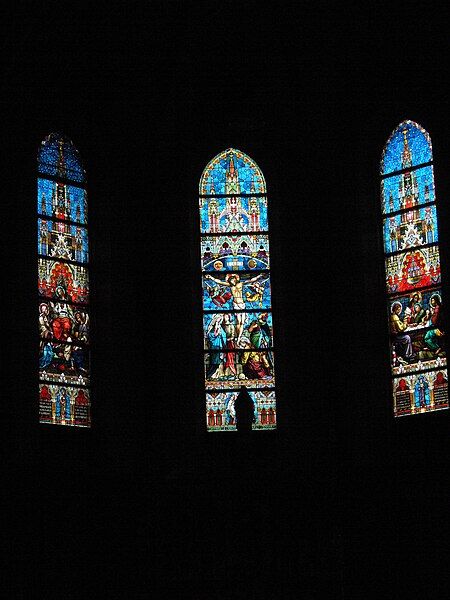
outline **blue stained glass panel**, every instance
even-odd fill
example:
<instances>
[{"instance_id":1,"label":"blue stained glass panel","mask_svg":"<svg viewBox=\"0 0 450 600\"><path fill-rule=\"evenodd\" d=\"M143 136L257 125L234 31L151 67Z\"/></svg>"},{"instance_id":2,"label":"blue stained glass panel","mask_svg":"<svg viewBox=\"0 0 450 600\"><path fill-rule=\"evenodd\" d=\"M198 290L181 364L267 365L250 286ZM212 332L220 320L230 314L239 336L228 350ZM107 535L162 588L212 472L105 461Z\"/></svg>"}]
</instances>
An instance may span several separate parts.
<instances>
[{"instance_id":1,"label":"blue stained glass panel","mask_svg":"<svg viewBox=\"0 0 450 600\"><path fill-rule=\"evenodd\" d=\"M266 188L265 181L262 173L256 163L241 151L233 149L228 149L218 155L208 164L203 173L200 182L199 191L199 195L266 193Z\"/></svg>"},{"instance_id":2,"label":"blue stained glass panel","mask_svg":"<svg viewBox=\"0 0 450 600\"><path fill-rule=\"evenodd\" d=\"M216 198L200 198L200 209L201 233L226 233L231 234L234 232L255 232L268 230L267 209L267 197L218 197Z\"/></svg>"},{"instance_id":3,"label":"blue stained glass panel","mask_svg":"<svg viewBox=\"0 0 450 600\"><path fill-rule=\"evenodd\" d=\"M435 201L435 191L434 186L433 165L429 166L405 173L385 178L381 183L382 207L383 213L389 213Z\"/></svg>"},{"instance_id":4,"label":"blue stained glass panel","mask_svg":"<svg viewBox=\"0 0 450 600\"><path fill-rule=\"evenodd\" d=\"M39 419L41 423L90 427L90 394L89 389L67 385L60 385L41 383L39 386Z\"/></svg>"},{"instance_id":5,"label":"blue stained glass panel","mask_svg":"<svg viewBox=\"0 0 450 600\"><path fill-rule=\"evenodd\" d=\"M215 271L260 270L269 268L269 243L268 236L264 234L258 235L237 235L233 236L227 235L202 237L201 244L202 269L205 271Z\"/></svg>"},{"instance_id":6,"label":"blue stained glass panel","mask_svg":"<svg viewBox=\"0 0 450 600\"><path fill-rule=\"evenodd\" d=\"M38 154L38 173L54 176L57 176L77 182L85 182L85 172L83 167L77 150L71 141L58 133L52 133L42 141Z\"/></svg>"},{"instance_id":7,"label":"blue stained glass panel","mask_svg":"<svg viewBox=\"0 0 450 600\"><path fill-rule=\"evenodd\" d=\"M45 216L51 216L60 219L69 220L83 224L87 224L87 194L84 189L67 184L57 182L46 179L38 178L38 188L37 209L39 214Z\"/></svg>"},{"instance_id":8,"label":"blue stained glass panel","mask_svg":"<svg viewBox=\"0 0 450 600\"><path fill-rule=\"evenodd\" d=\"M438 230L435 204L427 207L415 208L397 215L386 218L383 222L383 231L385 252L388 253L420 246L438 241Z\"/></svg>"},{"instance_id":9,"label":"blue stained glass panel","mask_svg":"<svg viewBox=\"0 0 450 600\"><path fill-rule=\"evenodd\" d=\"M430 137L426 131L419 125L411 121L404 121L397 127L391 135L387 143L383 152L381 164L381 174L386 174L407 168L413 167L432 160L432 150Z\"/></svg>"},{"instance_id":10,"label":"blue stained glass panel","mask_svg":"<svg viewBox=\"0 0 450 600\"><path fill-rule=\"evenodd\" d=\"M204 310L218 311L219 310L233 310L268 309L271 305L271 299L270 280L269 273L261 273L256 275L252 273L232 274L227 274L217 273L213 276L208 274L203 276L203 306Z\"/></svg>"},{"instance_id":11,"label":"blue stained glass panel","mask_svg":"<svg viewBox=\"0 0 450 600\"><path fill-rule=\"evenodd\" d=\"M39 297L53 299L60 301L70 301L75 303L86 304L89 300L89 276L88 271L84 266L65 263L51 259L39 258L38 263L38 285Z\"/></svg>"},{"instance_id":12,"label":"blue stained glass panel","mask_svg":"<svg viewBox=\"0 0 450 600\"><path fill-rule=\"evenodd\" d=\"M222 391L216 392L212 391L206 393L206 419L208 431L232 430L236 430L236 420L235 401L239 393L238 391ZM276 426L276 406L275 391L272 389L263 389L261 390L250 390L249 394L253 402L254 408L254 422L252 426L253 429L274 429Z\"/></svg>"},{"instance_id":13,"label":"blue stained glass panel","mask_svg":"<svg viewBox=\"0 0 450 600\"><path fill-rule=\"evenodd\" d=\"M272 314L269 312L253 312L249 313L241 312L233 312L231 313L210 313L204 314L204 331L205 335L204 342L205 349L243 349L251 347L256 348L268 348L273 345Z\"/></svg>"},{"instance_id":14,"label":"blue stained glass panel","mask_svg":"<svg viewBox=\"0 0 450 600\"><path fill-rule=\"evenodd\" d=\"M88 240L87 231L83 226L71 225L61 221L54 221L38 218L38 253L47 256L84 263L88 262Z\"/></svg>"}]
</instances>

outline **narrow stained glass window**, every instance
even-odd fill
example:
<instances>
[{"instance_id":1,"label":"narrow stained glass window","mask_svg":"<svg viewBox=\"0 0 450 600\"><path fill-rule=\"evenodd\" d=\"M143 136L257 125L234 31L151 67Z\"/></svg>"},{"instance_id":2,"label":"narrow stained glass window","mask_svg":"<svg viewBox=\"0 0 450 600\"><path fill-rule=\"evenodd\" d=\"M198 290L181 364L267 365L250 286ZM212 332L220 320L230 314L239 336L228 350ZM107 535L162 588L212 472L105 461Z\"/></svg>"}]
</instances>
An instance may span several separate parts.
<instances>
[{"instance_id":1,"label":"narrow stained glass window","mask_svg":"<svg viewBox=\"0 0 450 600\"><path fill-rule=\"evenodd\" d=\"M90 427L89 304L87 198L85 174L78 152L70 140L53 132L42 142L38 154L37 205L38 219L38 283L39 363L39 421L45 423L84 427Z\"/></svg>"},{"instance_id":2,"label":"narrow stained glass window","mask_svg":"<svg viewBox=\"0 0 450 600\"><path fill-rule=\"evenodd\" d=\"M261 171L252 159L239 150L229 149L217 155L207 166L200 180L199 195L201 238L201 258L203 297L204 360L206 400L206 422L208 431L236 430L235 401L242 386L246 388L253 402L254 410L253 429L274 429L276 425L275 385L268 226L266 184Z\"/></svg>"},{"instance_id":3,"label":"narrow stained glass window","mask_svg":"<svg viewBox=\"0 0 450 600\"><path fill-rule=\"evenodd\" d=\"M404 121L393 131L384 148L381 163L381 192L386 281L391 339L390 347L394 412L395 416L409 415L448 408L448 383L446 350L444 344L443 307L438 229L431 140L427 132L419 125L411 121Z\"/></svg>"}]
</instances>

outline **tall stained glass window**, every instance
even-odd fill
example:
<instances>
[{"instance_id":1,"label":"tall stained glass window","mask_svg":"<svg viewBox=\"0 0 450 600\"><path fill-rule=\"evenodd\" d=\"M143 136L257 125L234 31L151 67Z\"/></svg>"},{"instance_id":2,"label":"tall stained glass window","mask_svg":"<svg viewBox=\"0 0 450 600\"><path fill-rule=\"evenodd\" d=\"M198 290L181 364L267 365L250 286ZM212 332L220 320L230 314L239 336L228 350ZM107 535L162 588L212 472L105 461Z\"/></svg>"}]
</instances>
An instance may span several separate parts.
<instances>
[{"instance_id":1,"label":"tall stained glass window","mask_svg":"<svg viewBox=\"0 0 450 600\"><path fill-rule=\"evenodd\" d=\"M443 332L443 302L441 286L441 272L438 229L431 140L427 132L419 125L411 121L404 121L393 131L386 144L381 159L381 193L386 282L390 330L390 349L394 412L395 416L402 416L448 408L448 385L447 360Z\"/></svg>"},{"instance_id":2,"label":"tall stained glass window","mask_svg":"<svg viewBox=\"0 0 450 600\"><path fill-rule=\"evenodd\" d=\"M263 174L254 161L242 152L234 149L228 149L211 160L202 174L199 189L203 306L204 362L206 398L206 422L208 431L236 430L235 402L242 385L248 390L254 406L254 430L274 429L276 425L275 387L269 245L266 186Z\"/></svg>"},{"instance_id":3,"label":"tall stained glass window","mask_svg":"<svg viewBox=\"0 0 450 600\"><path fill-rule=\"evenodd\" d=\"M84 427L90 427L89 304L87 198L85 173L78 152L70 140L59 134L52 133L42 141L38 154L37 203L38 247L38 313L39 337L39 421L45 423Z\"/></svg>"}]
</instances>

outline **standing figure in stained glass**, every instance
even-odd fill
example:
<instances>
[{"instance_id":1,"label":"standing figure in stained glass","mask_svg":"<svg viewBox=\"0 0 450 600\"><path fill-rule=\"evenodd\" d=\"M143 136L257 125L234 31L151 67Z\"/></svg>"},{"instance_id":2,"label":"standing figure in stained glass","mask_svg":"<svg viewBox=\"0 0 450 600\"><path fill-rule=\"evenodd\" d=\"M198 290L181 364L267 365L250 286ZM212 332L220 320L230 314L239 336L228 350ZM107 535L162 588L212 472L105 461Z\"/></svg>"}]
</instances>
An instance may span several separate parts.
<instances>
[{"instance_id":1,"label":"standing figure in stained glass","mask_svg":"<svg viewBox=\"0 0 450 600\"><path fill-rule=\"evenodd\" d=\"M48 304L41 303L39 307L39 330L40 340L39 367L41 369L46 369L53 359L53 352L51 343L49 341L53 335L50 321Z\"/></svg>"},{"instance_id":2,"label":"standing figure in stained glass","mask_svg":"<svg viewBox=\"0 0 450 600\"><path fill-rule=\"evenodd\" d=\"M74 331L74 335L76 339L83 343L88 343L89 335L89 318L87 314L76 310L74 317L75 321Z\"/></svg>"},{"instance_id":3,"label":"standing figure in stained glass","mask_svg":"<svg viewBox=\"0 0 450 600\"><path fill-rule=\"evenodd\" d=\"M224 376L224 354L220 351L226 348L226 334L222 327L223 315L215 315L211 321L209 326L206 332L206 336L209 348L214 351L209 354L209 365L206 374L206 379L217 379Z\"/></svg>"},{"instance_id":4,"label":"standing figure in stained glass","mask_svg":"<svg viewBox=\"0 0 450 600\"><path fill-rule=\"evenodd\" d=\"M394 252L398 249L397 244L397 235L398 237L396 222L394 217L391 217L389 221L389 225L390 241L391 242L390 247L390 251Z\"/></svg>"},{"instance_id":5,"label":"standing figure in stained glass","mask_svg":"<svg viewBox=\"0 0 450 600\"><path fill-rule=\"evenodd\" d=\"M49 311L48 305L45 303L41 303L39 307L39 332L41 340L51 339L52 335L52 329L50 324Z\"/></svg>"},{"instance_id":6,"label":"standing figure in stained glass","mask_svg":"<svg viewBox=\"0 0 450 600\"><path fill-rule=\"evenodd\" d=\"M271 343L271 337L270 328L267 323L268 313L262 313L255 319L251 322L247 329L250 335L250 341L252 345L256 348L268 348Z\"/></svg>"},{"instance_id":7,"label":"standing figure in stained glass","mask_svg":"<svg viewBox=\"0 0 450 600\"><path fill-rule=\"evenodd\" d=\"M433 210L429 207L425 209L425 225L426 239L426 243L430 243L434 242L434 221L432 211Z\"/></svg>"},{"instance_id":8,"label":"standing figure in stained glass","mask_svg":"<svg viewBox=\"0 0 450 600\"><path fill-rule=\"evenodd\" d=\"M442 339L444 334L439 327L441 320L441 299L439 294L434 294L430 299L429 324L434 327L425 333L424 340L425 345L436 355L439 355L442 351L442 347L443 343Z\"/></svg>"},{"instance_id":9,"label":"standing figure in stained glass","mask_svg":"<svg viewBox=\"0 0 450 600\"><path fill-rule=\"evenodd\" d=\"M419 375L414 390L414 399L416 408L422 408L430 406L430 394L428 382L426 380L424 375Z\"/></svg>"},{"instance_id":10,"label":"standing figure in stained glass","mask_svg":"<svg viewBox=\"0 0 450 600\"><path fill-rule=\"evenodd\" d=\"M39 246L39 253L44 255L48 253L48 249L50 233L48 227L48 221L42 220L40 229Z\"/></svg>"},{"instance_id":11,"label":"standing figure in stained glass","mask_svg":"<svg viewBox=\"0 0 450 600\"><path fill-rule=\"evenodd\" d=\"M77 227L73 242L74 246L74 252L75 260L79 262L83 261L83 245L81 229L80 227Z\"/></svg>"}]
</instances>

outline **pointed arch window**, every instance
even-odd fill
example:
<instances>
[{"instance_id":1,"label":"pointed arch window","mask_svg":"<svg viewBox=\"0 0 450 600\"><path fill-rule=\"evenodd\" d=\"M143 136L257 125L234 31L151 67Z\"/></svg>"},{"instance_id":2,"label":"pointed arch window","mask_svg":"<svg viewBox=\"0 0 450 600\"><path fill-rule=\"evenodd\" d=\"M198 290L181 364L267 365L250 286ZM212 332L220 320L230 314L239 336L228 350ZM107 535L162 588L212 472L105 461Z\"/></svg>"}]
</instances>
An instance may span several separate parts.
<instances>
[{"instance_id":1,"label":"pointed arch window","mask_svg":"<svg viewBox=\"0 0 450 600\"><path fill-rule=\"evenodd\" d=\"M429 134L417 123L408 120L400 123L390 136L384 148L381 163L381 192L386 283L390 326L390 347L393 393L394 415L399 416L432 411L448 408L448 385L447 360L443 334L443 326L440 254L433 166L432 144Z\"/></svg>"},{"instance_id":2,"label":"pointed arch window","mask_svg":"<svg viewBox=\"0 0 450 600\"><path fill-rule=\"evenodd\" d=\"M39 349L39 419L41 423L86 427L90 426L89 303L88 241L86 176L78 152L70 140L58 133L52 133L42 141L38 154L37 198L38 244L38 297Z\"/></svg>"},{"instance_id":3,"label":"pointed arch window","mask_svg":"<svg viewBox=\"0 0 450 600\"><path fill-rule=\"evenodd\" d=\"M209 162L200 179L199 193L203 303L204 357L206 402L206 422L208 431L236 430L235 401L242 385L246 387L254 403L254 429L274 429L276 425L275 385L269 244L266 185L262 172L253 160L239 150L229 149L220 153Z\"/></svg>"}]
</instances>

